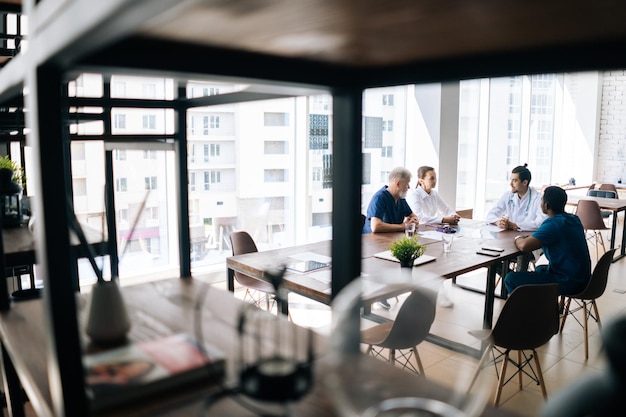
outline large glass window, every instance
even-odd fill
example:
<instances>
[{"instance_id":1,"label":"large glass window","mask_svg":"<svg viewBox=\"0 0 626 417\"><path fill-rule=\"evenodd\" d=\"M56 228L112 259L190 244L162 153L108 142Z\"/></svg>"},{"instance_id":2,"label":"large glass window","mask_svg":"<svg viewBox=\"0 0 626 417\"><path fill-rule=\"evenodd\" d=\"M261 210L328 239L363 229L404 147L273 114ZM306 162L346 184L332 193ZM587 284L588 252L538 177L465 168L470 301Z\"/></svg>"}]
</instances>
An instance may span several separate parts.
<instances>
[{"instance_id":1,"label":"large glass window","mask_svg":"<svg viewBox=\"0 0 626 417\"><path fill-rule=\"evenodd\" d=\"M387 183L388 173L396 166L406 166L414 175L411 186L415 186L415 172L420 165L432 165L438 170L440 194L457 209L474 208L474 216L480 219L498 197L507 189L511 168L527 162L533 174L532 185L540 188L543 184L562 183L575 176L578 183L595 181L594 162L598 132L602 78L600 73L547 74L368 89L363 93L362 148L363 162L362 209L364 213L372 194ZM231 230L246 230L252 235L260 250L331 238L333 166L342 162L333 160L333 133L332 96L322 95L200 107L187 110L190 223L193 269L220 265L231 254L228 237ZM140 259L153 267L177 268L176 200L171 192L175 179L172 151L122 147L114 150L114 175L120 248L127 247L124 257ZM72 152L76 203L86 218L103 209L103 167L97 175L92 168L103 166L104 144L91 140ZM112 114L113 134L137 134L139 143L142 133L172 132L176 124L172 111L147 108L114 108ZM120 75L112 77L112 94L120 97L168 99L174 96L174 81ZM188 96L224 94L245 88L236 84L193 81L187 85ZM98 88L89 77L82 77L71 86L77 93L102 94L102 80ZM130 231L145 198L152 212L142 211L136 232ZM441 155L442 146L456 141L458 151ZM626 177L622 167L616 165L610 175ZM449 100L442 89L456 90L455 100ZM122 260L125 275L133 269L129 261Z\"/></svg>"}]
</instances>

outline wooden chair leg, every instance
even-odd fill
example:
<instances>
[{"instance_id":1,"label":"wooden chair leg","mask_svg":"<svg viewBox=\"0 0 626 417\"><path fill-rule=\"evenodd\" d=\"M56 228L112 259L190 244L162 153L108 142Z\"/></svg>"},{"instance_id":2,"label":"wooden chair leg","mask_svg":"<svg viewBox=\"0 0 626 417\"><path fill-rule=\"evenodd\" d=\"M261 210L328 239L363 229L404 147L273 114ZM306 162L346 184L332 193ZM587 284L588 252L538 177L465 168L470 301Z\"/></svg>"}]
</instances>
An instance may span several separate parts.
<instances>
[{"instance_id":1,"label":"wooden chair leg","mask_svg":"<svg viewBox=\"0 0 626 417\"><path fill-rule=\"evenodd\" d=\"M476 381L480 372L481 372L483 364L491 352L492 348L492 344L489 344L484 351L473 375L467 390L468 394Z\"/></svg>"},{"instance_id":2,"label":"wooden chair leg","mask_svg":"<svg viewBox=\"0 0 626 417\"><path fill-rule=\"evenodd\" d=\"M597 324L600 329L602 328L601 321L599 313L597 306L597 304L595 300L591 300L591 303L593 307Z\"/></svg>"},{"instance_id":3,"label":"wooden chair leg","mask_svg":"<svg viewBox=\"0 0 626 417\"><path fill-rule=\"evenodd\" d=\"M506 370L509 359L509 355L510 351L508 349L503 356L503 361L501 369L500 378L499 376L498 384L494 400L494 406L498 407L506 375Z\"/></svg>"},{"instance_id":4,"label":"wooden chair leg","mask_svg":"<svg viewBox=\"0 0 626 417\"><path fill-rule=\"evenodd\" d=\"M536 370L537 376L539 380L542 393L544 400L548 399L547 398L547 391L546 389L542 371L537 353L535 349L533 349L533 355L535 359Z\"/></svg>"}]
</instances>

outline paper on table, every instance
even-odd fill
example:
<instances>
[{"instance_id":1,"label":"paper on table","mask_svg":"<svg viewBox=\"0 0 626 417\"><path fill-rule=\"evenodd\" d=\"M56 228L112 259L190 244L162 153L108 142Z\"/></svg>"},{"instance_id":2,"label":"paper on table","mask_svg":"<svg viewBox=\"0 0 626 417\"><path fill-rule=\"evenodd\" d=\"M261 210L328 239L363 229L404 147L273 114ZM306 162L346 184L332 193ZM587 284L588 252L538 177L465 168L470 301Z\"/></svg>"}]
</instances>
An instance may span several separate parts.
<instances>
[{"instance_id":1,"label":"paper on table","mask_svg":"<svg viewBox=\"0 0 626 417\"><path fill-rule=\"evenodd\" d=\"M374 254L374 258L375 257L396 262L399 262L399 260L393 256L389 250L385 251ZM430 262L436 260L436 257L429 255L422 255L414 261L414 266L416 266Z\"/></svg>"},{"instance_id":2,"label":"paper on table","mask_svg":"<svg viewBox=\"0 0 626 417\"><path fill-rule=\"evenodd\" d=\"M330 284L332 279L332 273L330 269L323 269L325 270L321 270L309 273L308 276L326 284Z\"/></svg>"},{"instance_id":3,"label":"paper on table","mask_svg":"<svg viewBox=\"0 0 626 417\"><path fill-rule=\"evenodd\" d=\"M500 232L505 230L505 229L493 224L487 224L481 228L482 230L490 232Z\"/></svg>"},{"instance_id":4,"label":"paper on table","mask_svg":"<svg viewBox=\"0 0 626 417\"><path fill-rule=\"evenodd\" d=\"M442 234L443 233L432 230L427 231L417 232L420 237L428 238L429 239L442 241Z\"/></svg>"},{"instance_id":5,"label":"paper on table","mask_svg":"<svg viewBox=\"0 0 626 417\"><path fill-rule=\"evenodd\" d=\"M422 237L434 240L441 241L442 239L443 232L433 231L423 231L425 232L420 232L418 233L420 237ZM454 234L455 238L460 238L460 237L464 236L463 231Z\"/></svg>"}]
</instances>

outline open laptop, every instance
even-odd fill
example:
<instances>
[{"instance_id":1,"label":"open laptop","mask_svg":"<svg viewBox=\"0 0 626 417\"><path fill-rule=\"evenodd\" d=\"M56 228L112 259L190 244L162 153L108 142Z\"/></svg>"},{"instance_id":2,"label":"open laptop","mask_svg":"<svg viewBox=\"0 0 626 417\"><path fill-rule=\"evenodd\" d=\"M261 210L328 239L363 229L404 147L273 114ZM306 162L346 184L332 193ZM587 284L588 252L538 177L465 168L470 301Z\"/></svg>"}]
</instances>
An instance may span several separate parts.
<instances>
[{"instance_id":1,"label":"open laptop","mask_svg":"<svg viewBox=\"0 0 626 417\"><path fill-rule=\"evenodd\" d=\"M331 266L329 263L320 262L313 260L308 260L304 261L295 261L288 264L286 266L287 269L297 272L304 273L323 268Z\"/></svg>"}]
</instances>

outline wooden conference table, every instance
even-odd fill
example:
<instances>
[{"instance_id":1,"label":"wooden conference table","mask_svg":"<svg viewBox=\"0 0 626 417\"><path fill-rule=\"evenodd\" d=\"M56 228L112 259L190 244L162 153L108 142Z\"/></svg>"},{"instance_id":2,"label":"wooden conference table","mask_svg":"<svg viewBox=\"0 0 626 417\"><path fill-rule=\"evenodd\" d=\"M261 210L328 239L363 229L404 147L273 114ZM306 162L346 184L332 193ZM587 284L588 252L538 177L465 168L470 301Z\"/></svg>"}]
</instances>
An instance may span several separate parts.
<instances>
[{"instance_id":1,"label":"wooden conference table","mask_svg":"<svg viewBox=\"0 0 626 417\"><path fill-rule=\"evenodd\" d=\"M232 387L238 383L240 342L238 328L241 312L250 305L207 283L192 279L171 278L122 288L132 325L128 341L146 340L181 332L196 334L194 325L201 321L202 340L211 344L226 354L226 375L222 385ZM340 380L359 407L393 397L419 396L449 402L453 397L451 391L430 380L408 373L374 358L359 354L339 359L331 354L326 336L314 335L315 364L312 390L301 400L290 404L290 415L306 417L340 416L331 399L332 390L326 387L327 376L332 375ZM0 313L0 335L5 358L5 372L17 376L29 399L38 417L55 417L48 377L49 356L46 351L48 332L45 327L44 299L15 303L10 310ZM258 416L229 397L215 403L207 414L203 414L204 400L220 391L220 386L213 381L167 392L157 396L97 415L102 416L166 416L170 417L207 415L224 416ZM280 320L293 331L298 340L307 340L310 331L290 323L285 317L277 317L258 310L260 314ZM265 350L280 343L272 332L255 335L255 343L262 343ZM86 320L87 294L78 295L79 324L82 329ZM508 412L487 407L480 415L487 417L500 417L513 416ZM81 341L85 351L90 351L94 348L83 332ZM22 404L12 404L13 415L24 415ZM285 347L293 348L292 344L283 344L280 351L286 354ZM9 390L19 390L18 385L9 385Z\"/></svg>"},{"instance_id":2,"label":"wooden conference table","mask_svg":"<svg viewBox=\"0 0 626 417\"><path fill-rule=\"evenodd\" d=\"M591 200L596 201L601 209L605 210L609 210L613 212L613 219L611 227L610 246L611 249L615 248L616 232L617 218L620 212L624 213L621 245L620 250L613 260L614 262L626 256L626 199L618 199L598 197L569 195L568 193L568 198L567 205L576 206L580 200Z\"/></svg>"},{"instance_id":3,"label":"wooden conference table","mask_svg":"<svg viewBox=\"0 0 626 417\"><path fill-rule=\"evenodd\" d=\"M401 283L410 283L438 288L442 278L447 279L455 278L462 274L487 267L483 321L483 328L491 328L493 323L496 273L521 253L513 243L513 238L520 232L510 231L495 231L496 228L474 220L462 219L458 226L460 231L454 241L452 253L443 253L443 249L434 226L420 225L419 232L425 234L419 241L427 245L426 255L435 256L436 260L410 269L408 278L406 268L400 268L399 263L377 258L374 254L387 250L392 241L403 234L397 233L368 234L362 236L362 271L364 315L379 322L380 317L371 314L371 303L407 292ZM288 263L290 259L309 253L329 257L331 252L331 241L320 242L235 256L227 258L228 289L234 292L234 271L269 282L266 272L283 264ZM331 304L331 268L326 268L307 273L286 272L284 286L288 291L307 297L327 305ZM476 356L480 356L480 351L466 345L431 334L428 340L460 352ZM475 253L484 245L501 247L503 250L498 257L491 257Z\"/></svg>"}]
</instances>

